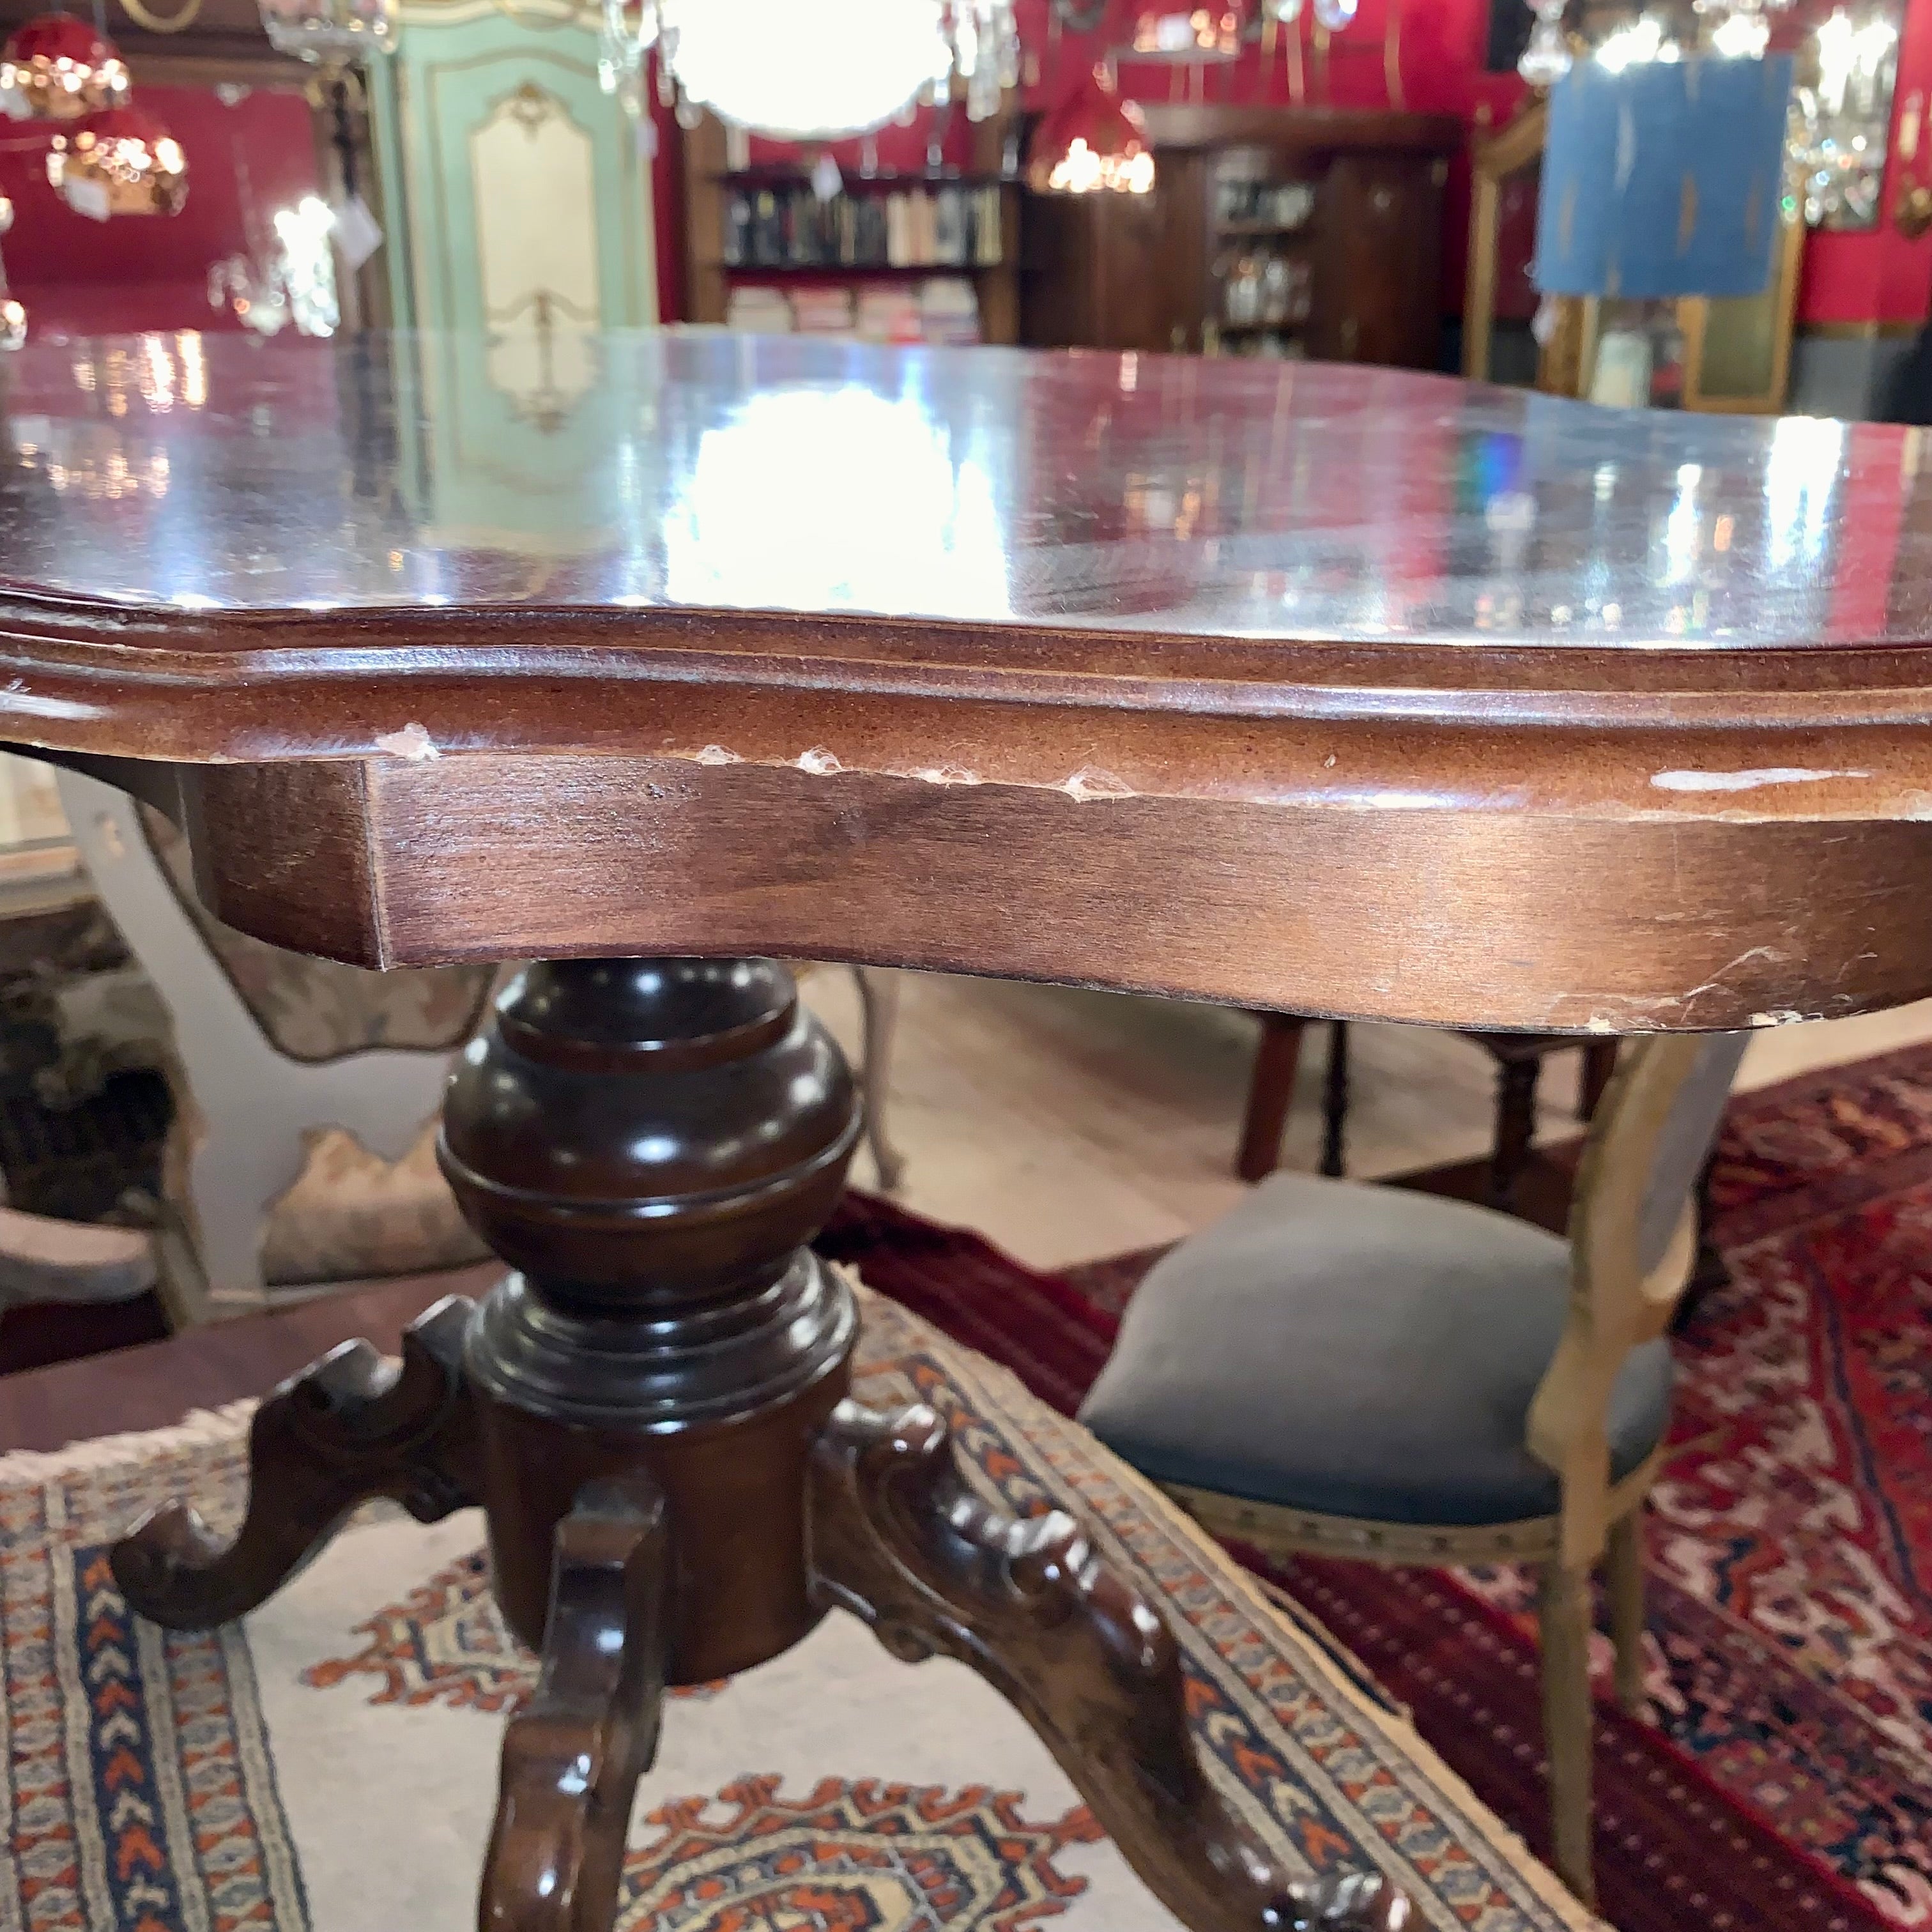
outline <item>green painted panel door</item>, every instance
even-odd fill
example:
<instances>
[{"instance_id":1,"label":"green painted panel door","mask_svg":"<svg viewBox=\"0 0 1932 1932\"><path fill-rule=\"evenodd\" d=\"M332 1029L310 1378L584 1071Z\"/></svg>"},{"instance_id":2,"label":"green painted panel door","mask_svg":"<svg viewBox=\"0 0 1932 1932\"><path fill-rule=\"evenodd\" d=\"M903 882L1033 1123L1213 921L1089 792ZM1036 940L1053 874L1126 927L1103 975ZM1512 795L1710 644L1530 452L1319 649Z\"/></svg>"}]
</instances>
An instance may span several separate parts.
<instances>
[{"instance_id":1,"label":"green painted panel door","mask_svg":"<svg viewBox=\"0 0 1932 1932\"><path fill-rule=\"evenodd\" d=\"M632 121L597 80L596 34L579 18L556 21L538 11L423 6L406 10L393 68L393 101L377 103L401 180L415 322L422 326L482 332L636 326L656 319L649 182Z\"/></svg>"}]
</instances>

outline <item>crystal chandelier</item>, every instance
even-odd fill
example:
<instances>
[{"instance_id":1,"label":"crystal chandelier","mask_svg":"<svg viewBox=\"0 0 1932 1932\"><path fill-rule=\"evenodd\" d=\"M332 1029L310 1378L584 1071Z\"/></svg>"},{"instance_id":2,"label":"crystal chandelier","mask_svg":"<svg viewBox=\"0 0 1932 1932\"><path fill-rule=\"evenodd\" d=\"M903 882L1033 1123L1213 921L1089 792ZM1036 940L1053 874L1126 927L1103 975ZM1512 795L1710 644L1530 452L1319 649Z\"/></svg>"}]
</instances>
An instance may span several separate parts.
<instances>
[{"instance_id":1,"label":"crystal chandelier","mask_svg":"<svg viewBox=\"0 0 1932 1932\"><path fill-rule=\"evenodd\" d=\"M1762 58L1768 47L1771 29L1766 0L1732 0L1728 6L1719 4L1719 0L1694 0L1694 5L1699 12L1721 14L1710 36L1711 50L1724 58Z\"/></svg>"},{"instance_id":2,"label":"crystal chandelier","mask_svg":"<svg viewBox=\"0 0 1932 1932\"><path fill-rule=\"evenodd\" d=\"M48 182L74 211L96 220L129 214L172 214L179 212L187 195L186 161L180 146L154 117L132 108L114 108L88 116L68 132L56 135L45 164Z\"/></svg>"},{"instance_id":3,"label":"crystal chandelier","mask_svg":"<svg viewBox=\"0 0 1932 1932\"><path fill-rule=\"evenodd\" d=\"M1241 22L1232 4L1190 7L1172 4L1172 0L1156 0L1156 4L1142 6L1134 11L1126 37L1116 50L1121 58L1190 64L1218 64L1232 62L1239 56Z\"/></svg>"},{"instance_id":4,"label":"crystal chandelier","mask_svg":"<svg viewBox=\"0 0 1932 1932\"><path fill-rule=\"evenodd\" d=\"M1772 14L1790 10L1795 0L1693 0L1693 11L1713 23L1706 39L1708 51L1721 58L1762 58L1769 46ZM1518 73L1532 87L1543 92L1558 84L1570 70L1574 57L1564 24L1566 0L1530 0L1535 20L1528 41L1518 62ZM1647 12L1615 28L1592 51L1592 57L1618 71L1637 62L1682 60L1688 50L1679 44L1658 16Z\"/></svg>"},{"instance_id":5,"label":"crystal chandelier","mask_svg":"<svg viewBox=\"0 0 1932 1932\"><path fill-rule=\"evenodd\" d=\"M238 253L214 264L208 272L208 296L212 308L230 308L245 328L261 336L273 336L292 322L299 334L324 338L333 335L341 320L330 237L336 218L326 204L314 195L304 196L294 207L278 209L272 219L277 244L266 267Z\"/></svg>"},{"instance_id":6,"label":"crystal chandelier","mask_svg":"<svg viewBox=\"0 0 1932 1932\"><path fill-rule=\"evenodd\" d=\"M1898 27L1885 9L1855 3L1837 6L1816 28L1816 77L1796 90L1797 148L1803 174L1806 220L1814 226L1857 228L1870 226L1878 217L1898 61Z\"/></svg>"},{"instance_id":7,"label":"crystal chandelier","mask_svg":"<svg viewBox=\"0 0 1932 1932\"><path fill-rule=\"evenodd\" d=\"M9 38L0 56L0 112L14 118L68 122L101 110L124 106L130 95L129 71L110 40L77 18L52 14L28 21Z\"/></svg>"},{"instance_id":8,"label":"crystal chandelier","mask_svg":"<svg viewBox=\"0 0 1932 1932\"><path fill-rule=\"evenodd\" d=\"M314 64L351 62L393 51L396 27L394 0L258 0L258 11L268 39L277 50Z\"/></svg>"},{"instance_id":9,"label":"crystal chandelier","mask_svg":"<svg viewBox=\"0 0 1932 1932\"><path fill-rule=\"evenodd\" d=\"M1156 164L1146 140L1138 109L1118 99L1103 64L1038 122L1028 148L1026 178L1035 192L1082 194L1102 190L1146 194L1154 185Z\"/></svg>"},{"instance_id":10,"label":"crystal chandelier","mask_svg":"<svg viewBox=\"0 0 1932 1932\"><path fill-rule=\"evenodd\" d=\"M1546 91L1562 80L1570 70L1573 59L1562 24L1565 0L1532 0L1535 20L1527 44L1517 64L1520 76L1532 88Z\"/></svg>"},{"instance_id":11,"label":"crystal chandelier","mask_svg":"<svg viewBox=\"0 0 1932 1932\"><path fill-rule=\"evenodd\" d=\"M734 125L789 140L829 139L872 131L926 102L950 100L958 83L970 118L982 121L997 112L1004 93L1019 82L1020 46L1014 0L604 0L599 70L605 90L639 104L638 81L644 54L656 46L660 94L688 126L706 109Z\"/></svg>"},{"instance_id":12,"label":"crystal chandelier","mask_svg":"<svg viewBox=\"0 0 1932 1932\"><path fill-rule=\"evenodd\" d=\"M60 13L39 16L17 28L0 51L0 116L41 124L41 132L23 137L36 150L52 134L44 164L48 182L73 210L96 220L124 214L176 214L187 197L187 162L181 148L157 118L130 107L129 70L104 31L104 0L97 0L94 26ZM0 346L25 331L24 312L6 294L3 274L0 275ZM176 32L194 20L201 0L191 0L162 32ZM139 0L123 0L130 12L152 27ZM17 150L24 142L9 140L8 148Z\"/></svg>"}]
</instances>

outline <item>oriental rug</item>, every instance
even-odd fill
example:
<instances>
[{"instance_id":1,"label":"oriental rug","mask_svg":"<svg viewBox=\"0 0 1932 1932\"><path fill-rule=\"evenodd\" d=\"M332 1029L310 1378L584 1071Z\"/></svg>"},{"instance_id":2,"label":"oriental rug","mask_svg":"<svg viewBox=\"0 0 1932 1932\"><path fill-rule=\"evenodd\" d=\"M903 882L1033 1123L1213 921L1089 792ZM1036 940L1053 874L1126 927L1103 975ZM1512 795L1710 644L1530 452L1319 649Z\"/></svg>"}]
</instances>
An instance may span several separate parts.
<instances>
[{"instance_id":1,"label":"oriental rug","mask_svg":"<svg viewBox=\"0 0 1932 1932\"><path fill-rule=\"evenodd\" d=\"M494 1801L502 1718L529 1691L533 1662L509 1640L488 1593L474 1511L427 1528L395 1514L368 1513L244 1624L206 1635L168 1635L130 1616L106 1561L108 1544L146 1508L185 1491L220 1525L233 1522L245 1491L246 1405L168 1431L0 1459L0 1932L468 1932ZM1038 1741L988 1688L956 1663L897 1664L855 1620L836 1614L794 1651L734 1680L677 1695L634 1814L620 1932L1018 1932L1054 1918L1074 1932L1174 1932ZM923 1400L950 1418L974 1486L1018 1514L1077 1507L1102 1548L1160 1602L1184 1650L1195 1732L1216 1786L1294 1872L1372 1864L1395 1875L1418 1904L1416 1932L1586 1932L1593 1924L1385 1701L1366 1690L1318 1638L1082 1432L1014 1379L895 1304L869 1297L859 1393L880 1406Z\"/></svg>"},{"instance_id":2,"label":"oriental rug","mask_svg":"<svg viewBox=\"0 0 1932 1932\"><path fill-rule=\"evenodd\" d=\"M1603 1911L1622 1932L1679 1932L1715 1926L1932 1925L1932 1047L1912 1047L1740 1096L1732 1102L1714 1172L1715 1234L1730 1283L1701 1300L1676 1345L1679 1373L1670 1460L1647 1518L1652 1722L1636 1722L1599 1700L1598 1868ZM1312 1558L1276 1568L1241 1552L1354 1652L1476 1792L1539 1846L1546 1841L1531 1584L1521 1571L1405 1571ZM1012 1367L1045 1400L1070 1412L1106 1356L1118 1314L1159 1250L1049 1275L1023 1268L972 1234L935 1227L880 1202L851 1202L826 1245L863 1267L868 1282ZM1609 1645L1600 1639L1600 1683L1608 1691Z\"/></svg>"}]
</instances>

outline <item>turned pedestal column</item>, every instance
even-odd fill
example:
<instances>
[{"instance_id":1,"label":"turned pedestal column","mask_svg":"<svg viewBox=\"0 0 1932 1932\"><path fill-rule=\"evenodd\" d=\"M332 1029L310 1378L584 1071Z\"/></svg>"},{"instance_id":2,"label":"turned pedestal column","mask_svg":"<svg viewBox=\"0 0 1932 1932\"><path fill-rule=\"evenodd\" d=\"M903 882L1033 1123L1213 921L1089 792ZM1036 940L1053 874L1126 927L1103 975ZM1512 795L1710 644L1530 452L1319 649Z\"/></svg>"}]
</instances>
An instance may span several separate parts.
<instances>
[{"instance_id":1,"label":"turned pedestal column","mask_svg":"<svg viewBox=\"0 0 1932 1932\"><path fill-rule=\"evenodd\" d=\"M496 1595L512 1628L534 1648L542 1643L553 1533L586 1482L614 1472L647 1473L676 1526L666 1658L671 1682L702 1682L747 1667L788 1648L822 1615L806 1594L804 1475L812 1444L845 1390L856 1323L850 1292L804 1245L830 1216L860 1130L854 1088L836 1046L797 1002L788 974L770 962L590 961L532 968L509 989L494 1029L466 1052L448 1088L440 1157L466 1214L494 1251L518 1271L483 1300L466 1348Z\"/></svg>"}]
</instances>

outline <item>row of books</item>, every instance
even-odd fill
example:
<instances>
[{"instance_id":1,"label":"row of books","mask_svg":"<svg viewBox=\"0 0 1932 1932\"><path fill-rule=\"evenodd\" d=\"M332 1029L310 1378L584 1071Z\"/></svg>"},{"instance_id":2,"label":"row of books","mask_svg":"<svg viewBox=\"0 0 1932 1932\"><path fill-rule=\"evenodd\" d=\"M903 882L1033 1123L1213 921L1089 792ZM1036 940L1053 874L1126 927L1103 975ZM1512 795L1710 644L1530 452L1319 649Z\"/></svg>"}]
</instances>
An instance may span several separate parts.
<instances>
[{"instance_id":1,"label":"row of books","mask_svg":"<svg viewBox=\"0 0 1932 1932\"><path fill-rule=\"evenodd\" d=\"M918 282L869 284L857 289L833 284L785 289L749 285L733 288L727 305L726 327L742 332L763 334L802 333L894 343L974 344L981 340L977 298L971 283L956 277L934 277Z\"/></svg>"},{"instance_id":2,"label":"row of books","mask_svg":"<svg viewBox=\"0 0 1932 1932\"><path fill-rule=\"evenodd\" d=\"M723 258L727 266L756 267L832 266L904 267L994 266L1003 256L1001 190L997 185L960 184L836 196L821 201L810 185L734 190L725 197Z\"/></svg>"}]
</instances>

